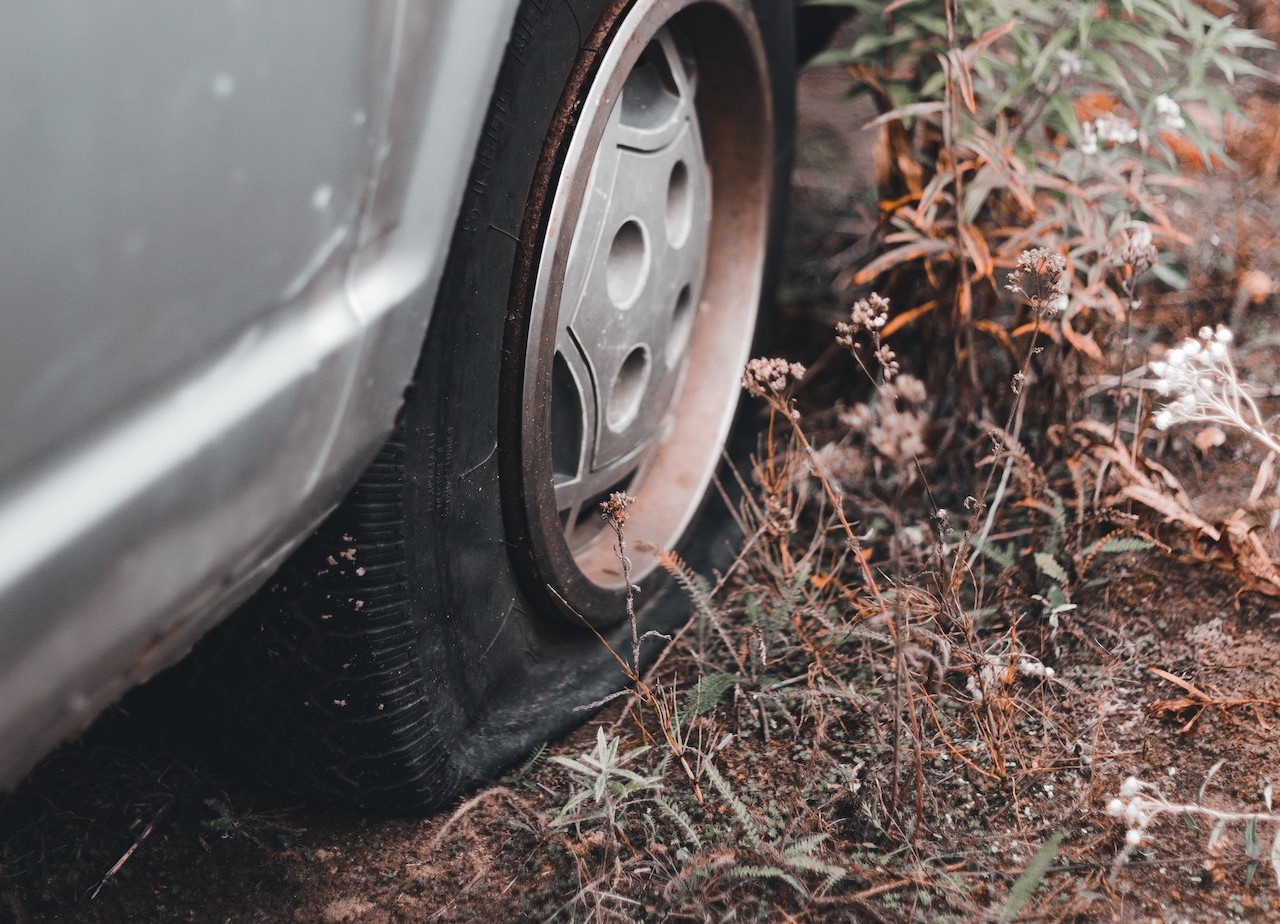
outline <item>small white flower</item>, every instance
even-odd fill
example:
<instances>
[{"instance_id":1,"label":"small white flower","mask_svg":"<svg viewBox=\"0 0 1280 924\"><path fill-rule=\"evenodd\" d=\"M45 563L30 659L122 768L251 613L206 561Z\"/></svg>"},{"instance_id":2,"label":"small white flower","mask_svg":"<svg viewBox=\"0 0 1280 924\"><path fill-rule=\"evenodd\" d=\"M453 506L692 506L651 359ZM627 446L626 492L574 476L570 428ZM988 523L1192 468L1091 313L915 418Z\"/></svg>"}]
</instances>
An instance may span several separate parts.
<instances>
[{"instance_id":1,"label":"small white flower","mask_svg":"<svg viewBox=\"0 0 1280 924\"><path fill-rule=\"evenodd\" d=\"M1207 326L1203 326L1198 333L1201 340L1208 341L1213 338L1213 330Z\"/></svg>"},{"instance_id":2,"label":"small white flower","mask_svg":"<svg viewBox=\"0 0 1280 924\"><path fill-rule=\"evenodd\" d=\"M1068 77L1081 72L1083 68L1083 60L1080 54L1073 50L1067 49L1057 49L1055 56L1058 61L1058 72L1063 77Z\"/></svg>"},{"instance_id":3,"label":"small white flower","mask_svg":"<svg viewBox=\"0 0 1280 924\"><path fill-rule=\"evenodd\" d=\"M1182 349L1187 357L1192 358L1198 355L1201 349L1201 345L1199 341L1189 338L1183 343Z\"/></svg>"},{"instance_id":4,"label":"small white flower","mask_svg":"<svg viewBox=\"0 0 1280 924\"><path fill-rule=\"evenodd\" d=\"M1223 325L1219 325L1215 332L1215 339L1218 343L1225 344L1230 344L1233 340L1233 334L1231 330Z\"/></svg>"},{"instance_id":5,"label":"small white flower","mask_svg":"<svg viewBox=\"0 0 1280 924\"><path fill-rule=\"evenodd\" d=\"M1183 349L1179 348L1175 348L1168 353L1168 365L1175 369L1183 365L1186 359L1186 355Z\"/></svg>"},{"instance_id":6,"label":"small white flower","mask_svg":"<svg viewBox=\"0 0 1280 924\"><path fill-rule=\"evenodd\" d=\"M1138 137L1138 132L1131 122L1113 115L1106 115L1094 120L1094 129L1100 142L1120 145L1133 143Z\"/></svg>"},{"instance_id":7,"label":"small white flower","mask_svg":"<svg viewBox=\"0 0 1280 924\"><path fill-rule=\"evenodd\" d=\"M1167 408L1159 411L1155 418L1155 424L1158 429L1165 430L1169 428L1173 422L1173 415Z\"/></svg>"},{"instance_id":8,"label":"small white flower","mask_svg":"<svg viewBox=\"0 0 1280 924\"><path fill-rule=\"evenodd\" d=\"M1124 799L1130 799L1139 793L1143 785L1141 781L1134 776L1129 776L1124 781L1120 789L1120 797Z\"/></svg>"},{"instance_id":9,"label":"small white flower","mask_svg":"<svg viewBox=\"0 0 1280 924\"><path fill-rule=\"evenodd\" d=\"M1079 146L1081 153L1086 156L1095 156L1098 152L1098 138L1091 122L1085 122L1081 127Z\"/></svg>"},{"instance_id":10,"label":"small white flower","mask_svg":"<svg viewBox=\"0 0 1280 924\"><path fill-rule=\"evenodd\" d=\"M1185 128L1185 122L1179 104L1168 96L1163 94L1156 97L1154 102L1155 116L1155 126L1158 131L1178 131Z\"/></svg>"},{"instance_id":11,"label":"small white flower","mask_svg":"<svg viewBox=\"0 0 1280 924\"><path fill-rule=\"evenodd\" d=\"M1134 847L1138 846L1142 842L1143 836L1143 832L1137 828L1131 828L1126 832L1125 839L1127 845Z\"/></svg>"},{"instance_id":12,"label":"small white flower","mask_svg":"<svg viewBox=\"0 0 1280 924\"><path fill-rule=\"evenodd\" d=\"M1120 798L1113 798L1107 803L1106 812L1110 817L1119 818L1124 812L1125 808L1125 804Z\"/></svg>"},{"instance_id":13,"label":"small white flower","mask_svg":"<svg viewBox=\"0 0 1280 924\"><path fill-rule=\"evenodd\" d=\"M1215 359L1220 360L1225 358L1227 354L1227 349L1224 343L1214 341L1209 346L1209 354Z\"/></svg>"}]
</instances>

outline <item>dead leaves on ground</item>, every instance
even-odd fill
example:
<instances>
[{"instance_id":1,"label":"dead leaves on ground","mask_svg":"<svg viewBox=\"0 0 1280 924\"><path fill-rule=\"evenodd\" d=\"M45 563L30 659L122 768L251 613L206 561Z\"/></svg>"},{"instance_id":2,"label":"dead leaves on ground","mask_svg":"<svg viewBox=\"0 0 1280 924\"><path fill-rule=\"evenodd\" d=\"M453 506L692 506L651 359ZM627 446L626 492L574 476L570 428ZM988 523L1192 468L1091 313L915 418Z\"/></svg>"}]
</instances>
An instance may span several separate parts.
<instances>
[{"instance_id":1,"label":"dead leaves on ground","mask_svg":"<svg viewBox=\"0 0 1280 924\"><path fill-rule=\"evenodd\" d=\"M1252 710L1260 726L1265 730L1271 730L1261 712L1261 707L1280 708L1280 700L1255 697L1251 695L1224 695L1212 687L1208 692L1161 668L1147 667L1148 672L1182 689L1187 695L1153 702L1150 707L1152 715L1158 717L1172 716L1182 722L1189 712L1190 716L1179 730L1183 734L1189 734L1206 710L1213 708L1223 711L1234 708L1244 708Z\"/></svg>"},{"instance_id":2,"label":"dead leaves on ground","mask_svg":"<svg viewBox=\"0 0 1280 924\"><path fill-rule=\"evenodd\" d=\"M1183 549L1187 557L1233 574L1248 590L1280 598L1280 569L1268 545L1272 507L1261 500L1273 477L1275 460L1269 457L1262 466L1248 501L1219 522L1210 523L1198 514L1182 485L1167 468L1122 444L1114 429L1093 421L1084 421L1067 428L1055 428L1054 439L1073 442L1076 451L1067 460L1079 498L1092 496L1099 511L1131 508L1134 502L1179 528L1188 540Z\"/></svg>"}]
</instances>

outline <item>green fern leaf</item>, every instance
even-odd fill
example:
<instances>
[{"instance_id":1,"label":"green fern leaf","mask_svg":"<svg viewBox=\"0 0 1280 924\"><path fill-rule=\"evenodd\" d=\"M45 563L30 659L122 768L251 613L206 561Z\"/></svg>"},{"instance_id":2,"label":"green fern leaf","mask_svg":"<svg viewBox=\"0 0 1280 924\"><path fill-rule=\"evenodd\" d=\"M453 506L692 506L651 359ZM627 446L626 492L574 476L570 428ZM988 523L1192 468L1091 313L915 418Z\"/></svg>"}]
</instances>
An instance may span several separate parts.
<instances>
[{"instance_id":1,"label":"green fern leaf","mask_svg":"<svg viewBox=\"0 0 1280 924\"><path fill-rule=\"evenodd\" d=\"M1051 556L1045 553L1036 553L1034 557L1035 563L1044 574L1059 585L1066 585L1068 581L1068 576L1060 564Z\"/></svg>"},{"instance_id":2,"label":"green fern leaf","mask_svg":"<svg viewBox=\"0 0 1280 924\"><path fill-rule=\"evenodd\" d=\"M714 673L700 678L694 687L686 696L682 717L686 720L704 714L712 709L724 693L738 681L737 675L728 673Z\"/></svg>"}]
</instances>

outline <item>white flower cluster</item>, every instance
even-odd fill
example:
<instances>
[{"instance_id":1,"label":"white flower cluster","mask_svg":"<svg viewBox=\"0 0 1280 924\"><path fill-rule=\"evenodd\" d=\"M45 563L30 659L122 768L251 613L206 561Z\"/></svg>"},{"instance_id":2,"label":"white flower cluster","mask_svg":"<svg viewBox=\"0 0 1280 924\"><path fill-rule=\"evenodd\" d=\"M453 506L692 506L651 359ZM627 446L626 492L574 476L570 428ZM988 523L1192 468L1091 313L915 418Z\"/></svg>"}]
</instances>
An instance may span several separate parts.
<instances>
[{"instance_id":1,"label":"white flower cluster","mask_svg":"<svg viewBox=\"0 0 1280 924\"><path fill-rule=\"evenodd\" d=\"M1081 124L1079 146L1081 153L1087 156L1095 156L1102 145L1123 145L1135 143L1139 137L1138 127L1130 120L1113 114L1107 114ZM1158 132L1172 132L1184 130L1186 123L1180 105L1168 95L1162 94L1154 99L1154 129ZM1061 69L1066 64L1059 64Z\"/></svg>"},{"instance_id":2,"label":"white flower cluster","mask_svg":"<svg viewBox=\"0 0 1280 924\"><path fill-rule=\"evenodd\" d=\"M970 675L966 682L966 689L974 703L983 703L998 695L1011 678L1009 671L1010 667L1019 675L1033 678L1051 680L1056 676L1056 671L1035 658L1025 654L1009 655L1002 655L983 654L984 662L976 675Z\"/></svg>"},{"instance_id":3,"label":"white flower cluster","mask_svg":"<svg viewBox=\"0 0 1280 924\"><path fill-rule=\"evenodd\" d=\"M1164 132L1179 131L1185 128L1185 121L1179 104L1167 95L1162 94L1157 96L1154 102L1156 130Z\"/></svg>"},{"instance_id":4,"label":"white flower cluster","mask_svg":"<svg viewBox=\"0 0 1280 924\"><path fill-rule=\"evenodd\" d=\"M1086 156L1095 156L1098 152L1098 139L1097 134L1093 127L1093 123L1091 122L1084 122L1080 127L1081 131L1079 147L1082 154Z\"/></svg>"},{"instance_id":5,"label":"white flower cluster","mask_svg":"<svg viewBox=\"0 0 1280 924\"><path fill-rule=\"evenodd\" d=\"M1058 72L1061 77L1065 78L1082 73L1084 62L1082 56L1074 50L1060 48L1054 53L1058 63Z\"/></svg>"},{"instance_id":6,"label":"white flower cluster","mask_svg":"<svg viewBox=\"0 0 1280 924\"><path fill-rule=\"evenodd\" d=\"M1193 420L1218 421L1248 428L1241 415L1246 406L1253 403L1244 393L1231 361L1228 347L1233 339L1232 331L1219 324L1216 329L1202 327L1197 338L1188 338L1178 347L1169 351L1164 361L1150 363L1150 370L1158 377L1154 388L1159 394L1173 399L1156 414L1155 425L1163 430L1177 423Z\"/></svg>"},{"instance_id":7,"label":"white flower cluster","mask_svg":"<svg viewBox=\"0 0 1280 924\"><path fill-rule=\"evenodd\" d=\"M1111 114L1107 114L1081 124L1079 148L1082 154L1089 156L1097 155L1100 145L1116 145L1131 144L1138 139L1138 130L1130 121Z\"/></svg>"},{"instance_id":8,"label":"white flower cluster","mask_svg":"<svg viewBox=\"0 0 1280 924\"><path fill-rule=\"evenodd\" d=\"M873 292L869 297L855 302L851 308L849 321L836 323L836 343L853 350L856 339L860 333L867 332L875 337L888 321L889 301Z\"/></svg>"},{"instance_id":9,"label":"white flower cluster","mask_svg":"<svg viewBox=\"0 0 1280 924\"><path fill-rule=\"evenodd\" d=\"M1108 815L1114 818L1123 820L1127 829L1125 839L1130 848L1138 846L1146 836L1146 829L1157 813L1153 811L1157 806L1148 801L1141 793L1149 786L1131 775L1122 784L1118 797L1112 798L1108 803L1106 809Z\"/></svg>"},{"instance_id":10,"label":"white flower cluster","mask_svg":"<svg viewBox=\"0 0 1280 924\"><path fill-rule=\"evenodd\" d=\"M1093 127L1099 141L1103 143L1121 145L1134 143L1138 138L1138 130L1129 120L1108 113L1094 120Z\"/></svg>"},{"instance_id":11,"label":"white flower cluster","mask_svg":"<svg viewBox=\"0 0 1280 924\"><path fill-rule=\"evenodd\" d=\"M853 332L860 329L871 330L878 330L884 327L887 322L890 305L889 300L873 292L865 299L861 299L855 302L850 311L850 321L848 326ZM838 329L842 326L837 324Z\"/></svg>"},{"instance_id":12,"label":"white flower cluster","mask_svg":"<svg viewBox=\"0 0 1280 924\"><path fill-rule=\"evenodd\" d=\"M1273 826L1280 822L1280 817L1273 813L1273 791L1270 782L1262 792L1266 812L1220 810L1203 805L1201 799L1209 780L1225 761L1221 761L1210 770L1196 803L1177 803L1166 799L1154 785L1130 776L1122 784L1117 796L1107 802L1106 814L1124 823L1126 848L1117 859L1124 863L1134 849L1153 839L1148 830L1160 816L1180 817L1194 829L1196 825L1190 823L1196 815L1213 823L1205 847L1208 857L1214 856L1216 846L1220 844L1229 825L1245 826L1245 849L1253 859L1259 855L1248 850L1250 841L1257 842L1259 825ZM1280 830L1273 837L1270 857L1273 870L1280 883Z\"/></svg>"}]
</instances>

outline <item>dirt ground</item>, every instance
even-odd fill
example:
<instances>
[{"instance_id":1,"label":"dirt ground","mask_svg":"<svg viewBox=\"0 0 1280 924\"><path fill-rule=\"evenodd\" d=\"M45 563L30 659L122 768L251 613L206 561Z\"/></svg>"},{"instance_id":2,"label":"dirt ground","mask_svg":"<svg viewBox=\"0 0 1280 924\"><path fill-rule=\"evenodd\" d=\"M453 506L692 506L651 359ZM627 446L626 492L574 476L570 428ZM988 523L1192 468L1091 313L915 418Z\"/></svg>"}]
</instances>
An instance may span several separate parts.
<instances>
[{"instance_id":1,"label":"dirt ground","mask_svg":"<svg viewBox=\"0 0 1280 924\"><path fill-rule=\"evenodd\" d=\"M999 784L962 772L945 750L931 756L933 843L916 844L917 868L934 870L935 882L887 878L868 865L848 877L857 887L824 898L769 893L766 903L731 909L747 920L974 920L1000 908L1013 880L1055 831L1063 837L1027 920L1195 921L1280 920L1280 891L1269 858L1276 827L1260 824L1247 844L1236 827L1209 849L1211 822L1186 816L1152 826L1150 839L1118 865L1125 831L1104 809L1130 774L1170 801L1264 813L1280 768L1280 599L1244 592L1233 576L1178 555L1128 554L1100 566L1101 587L1080 599L1070 630L1041 639L1044 662L1058 664L1057 681L1034 688L1028 709L1008 720L1018 730ZM292 802L233 772L185 720L182 699L162 682L134 693L79 740L51 755L0 807L0 921L292 921L364 922L580 919L581 863L548 842L538 818L538 800L552 793L543 776L519 772L431 818L373 818ZM848 82L837 71L806 75L784 308L810 361L827 349L819 339L807 345L803 317L833 312L829 286L832 256L858 246L868 226L862 217L872 140L855 129L863 117L842 98ZM1227 512L1252 481L1259 457L1233 446L1207 452L1183 451L1175 472L1207 517ZM870 858L898 850L859 816L882 781L863 775L832 796L832 836ZM806 781L804 760L780 737L761 747L720 752L735 778ZM1280 338L1274 335L1274 304L1264 299L1250 309L1244 362L1257 382L1276 386ZM696 918L669 895L669 869L627 906L631 919ZM1266 188L1223 184L1224 201L1248 201L1247 220L1270 231L1278 202L1273 174ZM571 757L591 747L596 728L619 721L615 707L550 751ZM1280 279L1280 264L1253 236L1253 267ZM1280 171L1259 153L1263 174Z\"/></svg>"}]
</instances>

